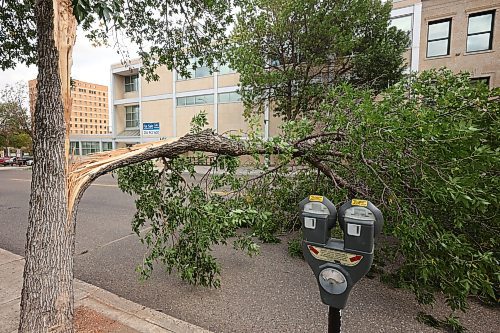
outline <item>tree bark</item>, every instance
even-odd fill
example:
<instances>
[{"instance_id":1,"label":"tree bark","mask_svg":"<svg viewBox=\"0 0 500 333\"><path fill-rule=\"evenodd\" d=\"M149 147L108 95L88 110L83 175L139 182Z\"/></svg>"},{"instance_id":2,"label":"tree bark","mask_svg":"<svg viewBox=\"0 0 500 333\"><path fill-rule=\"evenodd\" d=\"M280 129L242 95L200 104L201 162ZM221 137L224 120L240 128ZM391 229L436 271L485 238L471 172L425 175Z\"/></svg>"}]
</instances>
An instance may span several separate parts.
<instances>
[{"instance_id":1,"label":"tree bark","mask_svg":"<svg viewBox=\"0 0 500 333\"><path fill-rule=\"evenodd\" d=\"M76 23L74 19L70 0L37 0L35 6L38 42L37 48L38 60L38 75L37 79L38 93L34 116L34 163L32 177L29 217L25 258L24 281L21 299L21 312L19 332L73 332L73 284L74 222L68 217L67 184L67 146L68 118L71 106L69 78L70 77L71 53L76 33Z\"/></svg>"},{"instance_id":2,"label":"tree bark","mask_svg":"<svg viewBox=\"0 0 500 333\"><path fill-rule=\"evenodd\" d=\"M85 190L96 178L115 169L139 162L161 157L173 158L189 151L202 151L237 156L259 153L264 154L270 153L267 147L249 149L244 143L226 138L209 130L196 134L189 134L179 139L168 142L163 141L143 144L132 147L94 155L84 162L69 164L69 124L71 105L70 82L71 55L76 35L76 21L73 14L70 0L37 0L35 6L38 42L37 49L38 56L37 99L34 116L33 137L35 162L33 166L23 288L21 298L21 311L19 332L73 332L73 269L76 217L78 204ZM296 143L294 156L304 156L312 165L318 161L307 156L311 146L320 136L329 136L333 140L341 140L342 136L331 137L332 133L309 137ZM322 170L335 182L344 184L343 180L324 166ZM273 153L279 154L281 149L275 148Z\"/></svg>"}]
</instances>

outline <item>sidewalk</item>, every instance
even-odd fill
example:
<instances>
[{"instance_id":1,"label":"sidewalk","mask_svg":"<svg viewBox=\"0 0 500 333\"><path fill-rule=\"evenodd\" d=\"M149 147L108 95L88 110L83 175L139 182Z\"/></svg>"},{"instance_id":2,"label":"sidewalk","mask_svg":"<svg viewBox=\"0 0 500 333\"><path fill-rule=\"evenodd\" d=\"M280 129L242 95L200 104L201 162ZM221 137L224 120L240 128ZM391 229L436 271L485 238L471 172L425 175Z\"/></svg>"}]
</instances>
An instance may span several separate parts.
<instances>
[{"instance_id":1,"label":"sidewalk","mask_svg":"<svg viewBox=\"0 0 500 333\"><path fill-rule=\"evenodd\" d=\"M102 289L79 280L74 279L75 306L76 313L94 314L111 324L106 331L110 333L162 332L179 333L210 333L209 331L125 299ZM0 333L12 333L17 332L19 317L20 295L21 295L24 258L0 248Z\"/></svg>"}]
</instances>

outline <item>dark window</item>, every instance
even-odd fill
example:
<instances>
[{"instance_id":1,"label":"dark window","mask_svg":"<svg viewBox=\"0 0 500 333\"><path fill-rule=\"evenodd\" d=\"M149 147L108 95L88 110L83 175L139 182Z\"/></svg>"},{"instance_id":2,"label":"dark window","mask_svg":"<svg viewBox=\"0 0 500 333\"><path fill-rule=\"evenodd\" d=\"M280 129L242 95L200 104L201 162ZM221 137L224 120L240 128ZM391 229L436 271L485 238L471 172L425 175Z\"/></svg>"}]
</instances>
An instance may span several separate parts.
<instances>
[{"instance_id":1,"label":"dark window","mask_svg":"<svg viewBox=\"0 0 500 333\"><path fill-rule=\"evenodd\" d=\"M473 83L480 84L484 84L489 87L490 85L490 77L488 76L486 77L475 77L470 79Z\"/></svg>"},{"instance_id":2,"label":"dark window","mask_svg":"<svg viewBox=\"0 0 500 333\"><path fill-rule=\"evenodd\" d=\"M428 28L427 49L427 57L445 56L450 54L451 25L451 18L446 19L432 22L429 22Z\"/></svg>"},{"instance_id":3,"label":"dark window","mask_svg":"<svg viewBox=\"0 0 500 333\"><path fill-rule=\"evenodd\" d=\"M495 12L493 11L478 13L469 15L468 23L467 44L467 52L474 52L488 50L492 50L493 32L494 16Z\"/></svg>"}]
</instances>

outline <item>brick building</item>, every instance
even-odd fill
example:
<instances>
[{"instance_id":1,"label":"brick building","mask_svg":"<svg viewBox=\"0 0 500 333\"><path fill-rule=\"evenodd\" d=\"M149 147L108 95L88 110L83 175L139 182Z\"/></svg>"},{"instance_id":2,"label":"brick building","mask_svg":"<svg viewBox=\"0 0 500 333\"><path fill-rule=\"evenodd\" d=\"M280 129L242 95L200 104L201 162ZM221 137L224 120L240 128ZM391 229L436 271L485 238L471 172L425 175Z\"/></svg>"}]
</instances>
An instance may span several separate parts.
<instances>
[{"instance_id":1,"label":"brick building","mask_svg":"<svg viewBox=\"0 0 500 333\"><path fill-rule=\"evenodd\" d=\"M108 93L108 87L103 85L77 80L72 80L71 92L73 99L70 124L70 135L105 135L109 134L109 116ZM36 84L37 80L30 80L28 83L29 89L30 110L33 115L37 95Z\"/></svg>"}]
</instances>

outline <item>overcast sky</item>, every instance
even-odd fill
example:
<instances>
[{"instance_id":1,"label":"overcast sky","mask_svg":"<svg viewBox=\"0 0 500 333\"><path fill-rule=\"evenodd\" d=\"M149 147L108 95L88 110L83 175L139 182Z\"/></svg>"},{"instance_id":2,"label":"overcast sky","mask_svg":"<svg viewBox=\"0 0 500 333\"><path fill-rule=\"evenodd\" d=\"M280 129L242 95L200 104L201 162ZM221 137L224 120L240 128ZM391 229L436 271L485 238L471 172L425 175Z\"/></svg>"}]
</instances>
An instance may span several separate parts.
<instances>
[{"instance_id":1,"label":"overcast sky","mask_svg":"<svg viewBox=\"0 0 500 333\"><path fill-rule=\"evenodd\" d=\"M77 33L77 38L73 54L72 78L76 79L105 85L109 86L110 66L111 64L120 62L120 57L113 48L93 47L80 28ZM19 65L14 69L4 71L0 71L0 88L7 84L13 84L20 81L26 82L37 77L37 70L36 66L32 66L28 67L23 65ZM137 55L131 52L131 58Z\"/></svg>"}]
</instances>

